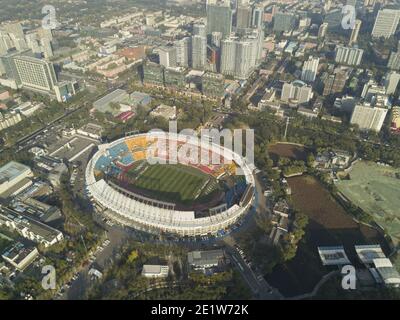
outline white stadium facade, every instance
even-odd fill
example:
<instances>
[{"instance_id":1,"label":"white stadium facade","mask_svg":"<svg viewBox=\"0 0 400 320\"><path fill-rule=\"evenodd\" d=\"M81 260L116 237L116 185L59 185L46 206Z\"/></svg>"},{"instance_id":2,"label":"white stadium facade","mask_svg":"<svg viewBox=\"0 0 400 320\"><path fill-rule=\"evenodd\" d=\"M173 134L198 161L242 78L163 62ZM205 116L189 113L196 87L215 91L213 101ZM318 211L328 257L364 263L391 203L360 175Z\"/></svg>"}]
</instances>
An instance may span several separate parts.
<instances>
[{"instance_id":1,"label":"white stadium facade","mask_svg":"<svg viewBox=\"0 0 400 320\"><path fill-rule=\"evenodd\" d=\"M231 205L223 204L208 209L207 214L199 216L194 210L175 210L174 203L163 202L140 195L127 190L105 179L99 172L110 170L120 170L116 165L128 165L135 161L148 159L147 147L159 139L166 139L170 142L178 143L187 142L187 136L180 134L167 134L159 132L151 132L153 133L137 134L122 138L107 144L102 144L88 163L85 175L87 192L98 211L106 218L120 224L144 231L156 234L164 233L182 236L195 236L211 234L216 235L232 226L249 211L254 199L254 179L253 172L254 166L250 164L241 156L229 149L210 142L206 143L200 142L197 146L204 150L215 153L234 164L236 168L240 169L245 181L246 187L239 201ZM215 170L216 174L221 174Z\"/></svg>"}]
</instances>

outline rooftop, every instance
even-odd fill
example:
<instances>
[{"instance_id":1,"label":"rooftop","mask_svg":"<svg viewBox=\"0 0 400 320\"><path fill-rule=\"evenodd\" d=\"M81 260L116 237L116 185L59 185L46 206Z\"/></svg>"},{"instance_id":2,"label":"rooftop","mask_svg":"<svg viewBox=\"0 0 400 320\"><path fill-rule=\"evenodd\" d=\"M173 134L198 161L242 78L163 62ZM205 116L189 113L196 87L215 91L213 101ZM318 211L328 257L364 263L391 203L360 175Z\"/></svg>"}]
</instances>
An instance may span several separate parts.
<instances>
[{"instance_id":1,"label":"rooftop","mask_svg":"<svg viewBox=\"0 0 400 320\"><path fill-rule=\"evenodd\" d=\"M6 181L8 181L12 180L16 178L22 174L31 170L28 166L22 164L14 161L11 161L6 164L0 168L0 184Z\"/></svg>"}]
</instances>

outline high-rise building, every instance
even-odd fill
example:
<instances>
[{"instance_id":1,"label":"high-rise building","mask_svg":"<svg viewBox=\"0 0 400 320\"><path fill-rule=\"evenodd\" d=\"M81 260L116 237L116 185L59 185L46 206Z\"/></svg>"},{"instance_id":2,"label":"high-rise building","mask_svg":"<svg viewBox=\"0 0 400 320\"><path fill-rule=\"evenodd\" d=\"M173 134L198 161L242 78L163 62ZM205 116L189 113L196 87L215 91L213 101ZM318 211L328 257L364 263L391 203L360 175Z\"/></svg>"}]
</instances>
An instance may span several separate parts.
<instances>
[{"instance_id":1,"label":"high-rise building","mask_svg":"<svg viewBox=\"0 0 400 320\"><path fill-rule=\"evenodd\" d=\"M0 57L0 60L2 65L4 69L4 72L7 78L10 79L14 80L17 86L21 86L21 81L14 59L15 58L19 56L33 56L33 54L31 50L25 50L20 52L14 50Z\"/></svg>"},{"instance_id":2,"label":"high-rise building","mask_svg":"<svg viewBox=\"0 0 400 320\"><path fill-rule=\"evenodd\" d=\"M394 94L397 88L398 84L400 80L400 74L396 72L392 71L386 74L384 80L384 84L386 91L385 93L388 95Z\"/></svg>"},{"instance_id":3,"label":"high-rise building","mask_svg":"<svg viewBox=\"0 0 400 320\"><path fill-rule=\"evenodd\" d=\"M206 37L207 35L207 29L205 25L203 24L194 24L193 27L193 35L197 35L199 36Z\"/></svg>"},{"instance_id":4,"label":"high-rise building","mask_svg":"<svg viewBox=\"0 0 400 320\"><path fill-rule=\"evenodd\" d=\"M199 35L196 35L192 37L192 68L194 69L203 70L206 64L207 54L207 38Z\"/></svg>"},{"instance_id":5,"label":"high-rise building","mask_svg":"<svg viewBox=\"0 0 400 320\"><path fill-rule=\"evenodd\" d=\"M290 31L294 29L296 24L296 17L294 14L290 13L285 13L279 12L274 15L273 30L273 31L278 32L286 32Z\"/></svg>"},{"instance_id":6,"label":"high-rise building","mask_svg":"<svg viewBox=\"0 0 400 320\"><path fill-rule=\"evenodd\" d=\"M221 51L221 71L223 74L233 76L240 79L246 79L260 61L262 53L262 43L264 36L263 30L254 29L253 31L239 37L234 37L222 40Z\"/></svg>"},{"instance_id":7,"label":"high-rise building","mask_svg":"<svg viewBox=\"0 0 400 320\"><path fill-rule=\"evenodd\" d=\"M143 83L161 87L164 86L164 68L163 66L153 62L147 61L143 67Z\"/></svg>"},{"instance_id":8,"label":"high-rise building","mask_svg":"<svg viewBox=\"0 0 400 320\"><path fill-rule=\"evenodd\" d=\"M335 69L333 74L329 75L324 81L324 87L323 94L324 96L337 93L341 93L343 90L345 86L348 76L349 70L341 67Z\"/></svg>"},{"instance_id":9,"label":"high-rise building","mask_svg":"<svg viewBox=\"0 0 400 320\"><path fill-rule=\"evenodd\" d=\"M209 97L221 98L223 97L225 92L224 87L224 82L225 80L223 75L221 74L214 73L210 72L206 72L202 77L202 90L203 94Z\"/></svg>"},{"instance_id":10,"label":"high-rise building","mask_svg":"<svg viewBox=\"0 0 400 320\"><path fill-rule=\"evenodd\" d=\"M251 26L254 28L262 28L263 26L264 7L260 5L255 5L253 8L252 15Z\"/></svg>"},{"instance_id":11,"label":"high-rise building","mask_svg":"<svg viewBox=\"0 0 400 320\"><path fill-rule=\"evenodd\" d=\"M319 28L318 33L318 38L324 38L326 35L328 28L328 23L322 23Z\"/></svg>"},{"instance_id":12,"label":"high-rise building","mask_svg":"<svg viewBox=\"0 0 400 320\"><path fill-rule=\"evenodd\" d=\"M373 106L367 103L365 104L356 104L353 111L351 118L350 123L358 125L359 129L364 130L371 130L377 132L381 130L384 121L388 110L386 107L377 106Z\"/></svg>"},{"instance_id":13,"label":"high-rise building","mask_svg":"<svg viewBox=\"0 0 400 320\"><path fill-rule=\"evenodd\" d=\"M164 82L166 87L174 88L177 89L181 89L185 88L186 82L186 70L182 67L178 67L174 68L165 68L164 71Z\"/></svg>"},{"instance_id":14,"label":"high-rise building","mask_svg":"<svg viewBox=\"0 0 400 320\"><path fill-rule=\"evenodd\" d=\"M207 34L211 34L213 32L221 32L223 37L226 37L230 35L232 28L232 11L228 3L223 3L221 4L211 4L207 5Z\"/></svg>"},{"instance_id":15,"label":"high-rise building","mask_svg":"<svg viewBox=\"0 0 400 320\"><path fill-rule=\"evenodd\" d=\"M308 82L314 82L317 74L319 62L319 58L313 58L311 55L308 60L304 62L304 63L301 76L301 80Z\"/></svg>"},{"instance_id":16,"label":"high-rise building","mask_svg":"<svg viewBox=\"0 0 400 320\"><path fill-rule=\"evenodd\" d=\"M175 42L176 54L176 62L178 66L185 67L189 67L191 64L191 50L192 46L191 41L191 37L186 37L182 39Z\"/></svg>"},{"instance_id":17,"label":"high-rise building","mask_svg":"<svg viewBox=\"0 0 400 320\"><path fill-rule=\"evenodd\" d=\"M222 33L220 32L213 32L211 35L211 44L216 47L220 48L221 47Z\"/></svg>"},{"instance_id":18,"label":"high-rise building","mask_svg":"<svg viewBox=\"0 0 400 320\"><path fill-rule=\"evenodd\" d=\"M378 11L378 12L372 32L372 37L381 37L388 38L393 35L396 31L399 21L400 14L400 10L387 9L383 9Z\"/></svg>"},{"instance_id":19,"label":"high-rise building","mask_svg":"<svg viewBox=\"0 0 400 320\"><path fill-rule=\"evenodd\" d=\"M303 104L308 103L311 99L313 95L312 90L312 88L305 83L299 80L296 80L291 83L284 83L282 90L281 99L283 102L297 104Z\"/></svg>"},{"instance_id":20,"label":"high-rise building","mask_svg":"<svg viewBox=\"0 0 400 320\"><path fill-rule=\"evenodd\" d=\"M176 67L177 65L176 51L176 47L172 46L168 46L170 47L162 47L158 49L158 52L160 60L160 64L164 66L165 67Z\"/></svg>"},{"instance_id":21,"label":"high-rise building","mask_svg":"<svg viewBox=\"0 0 400 320\"><path fill-rule=\"evenodd\" d=\"M54 92L54 87L57 83L57 80L53 65L53 64L44 60L31 57L27 56L18 56L13 58L15 65L16 69L23 88L30 89L34 91L45 92Z\"/></svg>"},{"instance_id":22,"label":"high-rise building","mask_svg":"<svg viewBox=\"0 0 400 320\"><path fill-rule=\"evenodd\" d=\"M400 52L391 52L391 54L389 58L387 66L389 69L396 70L400 70Z\"/></svg>"},{"instance_id":23,"label":"high-rise building","mask_svg":"<svg viewBox=\"0 0 400 320\"><path fill-rule=\"evenodd\" d=\"M327 23L328 25L328 31L335 31L341 29L341 26L343 18L343 13L341 8L337 8L327 12L324 18L324 23Z\"/></svg>"},{"instance_id":24,"label":"high-rise building","mask_svg":"<svg viewBox=\"0 0 400 320\"><path fill-rule=\"evenodd\" d=\"M359 33L361 27L362 21L357 19L355 22L354 29L352 30L350 38L349 43L350 46L356 43L357 43L357 41Z\"/></svg>"},{"instance_id":25,"label":"high-rise building","mask_svg":"<svg viewBox=\"0 0 400 320\"><path fill-rule=\"evenodd\" d=\"M358 66L361 62L363 54L364 51L361 49L349 47L340 46L336 46L336 52L335 61L340 64L344 64L349 65Z\"/></svg>"},{"instance_id":26,"label":"high-rise building","mask_svg":"<svg viewBox=\"0 0 400 320\"><path fill-rule=\"evenodd\" d=\"M4 31L1 31L0 29L0 55L2 55L6 54L8 50L12 49L14 46L11 39L8 34Z\"/></svg>"},{"instance_id":27,"label":"high-rise building","mask_svg":"<svg viewBox=\"0 0 400 320\"><path fill-rule=\"evenodd\" d=\"M236 28L241 29L245 28L249 28L251 26L252 12L252 8L248 5L240 5L237 7L236 14Z\"/></svg>"},{"instance_id":28,"label":"high-rise building","mask_svg":"<svg viewBox=\"0 0 400 320\"><path fill-rule=\"evenodd\" d=\"M219 48L212 45L208 46L207 47L207 64L205 69L209 71L215 72L219 72L220 68L220 50Z\"/></svg>"},{"instance_id":29,"label":"high-rise building","mask_svg":"<svg viewBox=\"0 0 400 320\"><path fill-rule=\"evenodd\" d=\"M27 49L26 40L25 42L25 37L22 26L20 23L11 23L3 26L4 31L8 34L11 39L13 43L13 47L20 51L26 49Z\"/></svg>"}]
</instances>

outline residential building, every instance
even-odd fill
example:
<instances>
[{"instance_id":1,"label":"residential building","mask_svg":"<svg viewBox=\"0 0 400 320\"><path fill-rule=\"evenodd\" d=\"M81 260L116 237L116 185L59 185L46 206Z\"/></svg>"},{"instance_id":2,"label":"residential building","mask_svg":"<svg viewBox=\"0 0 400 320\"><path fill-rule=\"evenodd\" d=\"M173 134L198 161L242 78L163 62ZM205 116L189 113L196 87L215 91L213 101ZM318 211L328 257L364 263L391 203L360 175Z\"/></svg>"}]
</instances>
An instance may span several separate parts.
<instances>
[{"instance_id":1,"label":"residential building","mask_svg":"<svg viewBox=\"0 0 400 320\"><path fill-rule=\"evenodd\" d=\"M335 61L340 64L342 64L356 66L360 65L364 51L361 49L351 47L337 46L335 51L336 53L335 57Z\"/></svg>"},{"instance_id":2,"label":"residential building","mask_svg":"<svg viewBox=\"0 0 400 320\"><path fill-rule=\"evenodd\" d=\"M400 14L400 10L386 9L386 8L378 11L378 12L372 32L372 37L379 37L388 38L396 32L399 21Z\"/></svg>"},{"instance_id":3,"label":"residential building","mask_svg":"<svg viewBox=\"0 0 400 320\"><path fill-rule=\"evenodd\" d=\"M323 37L324 39L327 33L328 27L328 23L324 22L326 23L322 23L319 28L318 33L318 38L322 39Z\"/></svg>"},{"instance_id":4,"label":"residential building","mask_svg":"<svg viewBox=\"0 0 400 320\"><path fill-rule=\"evenodd\" d=\"M243 29L248 28L251 26L252 18L252 8L248 5L239 5L236 10L236 28L239 29Z\"/></svg>"},{"instance_id":5,"label":"residential building","mask_svg":"<svg viewBox=\"0 0 400 320\"><path fill-rule=\"evenodd\" d=\"M308 60L304 62L304 63L301 76L301 80L305 81L306 82L314 82L317 74L319 62L319 58L315 58L311 56L310 56Z\"/></svg>"},{"instance_id":6,"label":"residential building","mask_svg":"<svg viewBox=\"0 0 400 320\"><path fill-rule=\"evenodd\" d=\"M199 35L196 35L192 37L192 68L198 70L203 70L206 64L207 56L207 38Z\"/></svg>"},{"instance_id":7,"label":"residential building","mask_svg":"<svg viewBox=\"0 0 400 320\"><path fill-rule=\"evenodd\" d=\"M176 54L176 62L177 66L184 67L189 67L191 64L191 59L192 51L191 53L192 48L191 37L186 37L182 39L175 42Z\"/></svg>"},{"instance_id":8,"label":"residential building","mask_svg":"<svg viewBox=\"0 0 400 320\"><path fill-rule=\"evenodd\" d=\"M384 84L386 91L385 93L388 95L394 94L397 88L400 78L400 74L394 71L391 71L386 74L384 78Z\"/></svg>"},{"instance_id":9,"label":"residential building","mask_svg":"<svg viewBox=\"0 0 400 320\"><path fill-rule=\"evenodd\" d=\"M283 86L282 90L281 99L283 102L297 104L295 105L308 103L311 99L313 95L312 90L312 88L303 82L299 80L296 80L291 83L285 83Z\"/></svg>"},{"instance_id":10,"label":"residential building","mask_svg":"<svg viewBox=\"0 0 400 320\"><path fill-rule=\"evenodd\" d=\"M177 55L176 48L172 46L168 46L170 47L164 47L158 48L158 52L160 61L160 65L164 66L165 67L176 67L177 65Z\"/></svg>"},{"instance_id":11,"label":"residential building","mask_svg":"<svg viewBox=\"0 0 400 320\"><path fill-rule=\"evenodd\" d=\"M386 107L377 106L373 106L367 103L362 104L356 104L353 111L350 122L352 124L356 124L362 130L371 130L377 132L381 130L384 121L388 110Z\"/></svg>"},{"instance_id":12,"label":"residential building","mask_svg":"<svg viewBox=\"0 0 400 320\"><path fill-rule=\"evenodd\" d=\"M389 58L387 66L390 69L399 71L400 69L400 52L394 52L392 51Z\"/></svg>"}]
</instances>

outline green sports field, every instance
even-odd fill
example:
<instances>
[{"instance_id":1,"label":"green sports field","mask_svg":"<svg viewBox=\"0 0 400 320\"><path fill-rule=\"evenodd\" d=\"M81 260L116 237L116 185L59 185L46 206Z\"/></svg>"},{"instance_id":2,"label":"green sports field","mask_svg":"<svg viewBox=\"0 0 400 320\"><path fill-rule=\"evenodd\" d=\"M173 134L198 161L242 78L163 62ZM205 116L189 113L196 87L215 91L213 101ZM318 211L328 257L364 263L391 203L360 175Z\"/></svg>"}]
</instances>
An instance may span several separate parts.
<instances>
[{"instance_id":1,"label":"green sports field","mask_svg":"<svg viewBox=\"0 0 400 320\"><path fill-rule=\"evenodd\" d=\"M187 204L204 200L216 191L220 189L218 182L215 178L200 171L194 168L178 164L156 164L154 165L147 165L137 174L134 184L135 188L141 189L154 196L159 200Z\"/></svg>"},{"instance_id":2,"label":"green sports field","mask_svg":"<svg viewBox=\"0 0 400 320\"><path fill-rule=\"evenodd\" d=\"M372 215L375 221L385 229L393 238L400 239L400 170L389 166L379 165L375 163L371 162L360 161L354 165L350 173L350 180L345 179L338 182L337 187L348 199L368 213Z\"/></svg>"}]
</instances>

